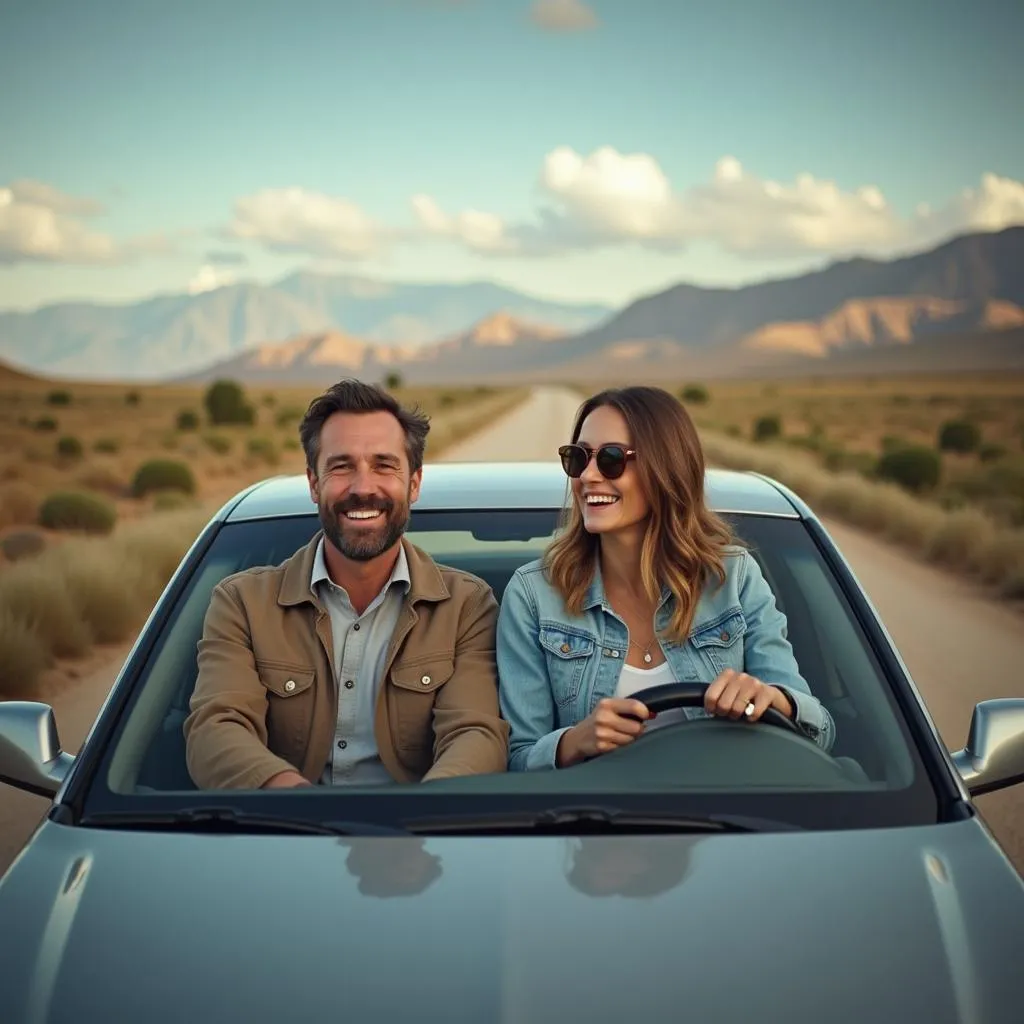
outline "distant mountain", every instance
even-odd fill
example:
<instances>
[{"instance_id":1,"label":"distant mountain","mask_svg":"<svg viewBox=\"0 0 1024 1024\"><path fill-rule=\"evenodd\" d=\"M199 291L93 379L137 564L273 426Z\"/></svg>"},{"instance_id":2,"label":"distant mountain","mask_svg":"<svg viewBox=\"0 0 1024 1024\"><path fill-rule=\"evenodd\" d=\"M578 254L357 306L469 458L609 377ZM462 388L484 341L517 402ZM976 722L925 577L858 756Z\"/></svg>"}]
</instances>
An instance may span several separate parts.
<instances>
[{"instance_id":1,"label":"distant mountain","mask_svg":"<svg viewBox=\"0 0 1024 1024\"><path fill-rule=\"evenodd\" d=\"M348 276L328 276L302 272L273 285L242 283L195 295L169 295L121 306L80 303L59 304L28 313L0 313L0 357L26 368L50 374L88 378L154 379L183 376L267 342L317 332L340 331L388 346L415 345L466 330L496 310L573 332L588 328L612 311L601 305L548 302L487 282L456 284L401 284Z\"/></svg>"},{"instance_id":2,"label":"distant mountain","mask_svg":"<svg viewBox=\"0 0 1024 1024\"><path fill-rule=\"evenodd\" d=\"M502 310L479 321L468 329L429 345L388 346L336 331L320 332L298 336L281 343L262 345L228 360L217 363L185 378L188 382L205 382L222 377L253 383L301 384L316 383L348 374L368 379L381 379L394 370L409 380L440 382L489 374L495 355L533 344L554 343L566 335L564 329L524 321Z\"/></svg>"}]
</instances>

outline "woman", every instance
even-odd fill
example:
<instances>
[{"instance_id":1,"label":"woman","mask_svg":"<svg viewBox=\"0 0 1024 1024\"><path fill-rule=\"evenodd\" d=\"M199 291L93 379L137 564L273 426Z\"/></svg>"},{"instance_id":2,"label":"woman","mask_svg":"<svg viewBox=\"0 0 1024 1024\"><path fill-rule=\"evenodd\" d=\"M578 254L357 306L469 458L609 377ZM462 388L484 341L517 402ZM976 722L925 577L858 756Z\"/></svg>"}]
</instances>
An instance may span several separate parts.
<instances>
[{"instance_id":1,"label":"woman","mask_svg":"<svg viewBox=\"0 0 1024 1024\"><path fill-rule=\"evenodd\" d=\"M585 402L577 415L570 444L558 449L573 492L564 527L542 558L518 569L505 591L498 620L497 653L502 711L510 726L510 771L567 766L627 745L655 725L647 708L629 694L668 681L708 682L703 707L661 714L658 725L675 718L714 716L759 720L769 706L786 715L827 751L833 744L835 723L802 678L787 637L786 622L754 557L735 541L726 523L706 507L704 493L705 462L696 429L682 405L664 389L638 386L602 391Z\"/></svg>"}]
</instances>

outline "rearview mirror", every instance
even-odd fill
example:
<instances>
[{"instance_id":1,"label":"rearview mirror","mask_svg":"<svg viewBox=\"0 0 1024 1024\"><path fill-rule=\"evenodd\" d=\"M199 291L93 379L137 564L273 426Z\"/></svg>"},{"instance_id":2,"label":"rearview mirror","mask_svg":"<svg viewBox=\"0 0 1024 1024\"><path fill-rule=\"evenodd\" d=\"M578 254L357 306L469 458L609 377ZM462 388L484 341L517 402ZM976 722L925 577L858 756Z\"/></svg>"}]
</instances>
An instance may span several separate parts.
<instances>
[{"instance_id":1,"label":"rearview mirror","mask_svg":"<svg viewBox=\"0 0 1024 1024\"><path fill-rule=\"evenodd\" d=\"M0 703L0 781L42 796L52 797L57 794L75 758L61 750L54 714L50 705L34 702L10 701Z\"/></svg>"},{"instance_id":2,"label":"rearview mirror","mask_svg":"<svg viewBox=\"0 0 1024 1024\"><path fill-rule=\"evenodd\" d=\"M1024 698L1003 698L984 701L976 705L972 717L968 739L964 748L952 754L952 759L972 796L977 796L1014 785L1024 780Z\"/></svg>"}]
</instances>

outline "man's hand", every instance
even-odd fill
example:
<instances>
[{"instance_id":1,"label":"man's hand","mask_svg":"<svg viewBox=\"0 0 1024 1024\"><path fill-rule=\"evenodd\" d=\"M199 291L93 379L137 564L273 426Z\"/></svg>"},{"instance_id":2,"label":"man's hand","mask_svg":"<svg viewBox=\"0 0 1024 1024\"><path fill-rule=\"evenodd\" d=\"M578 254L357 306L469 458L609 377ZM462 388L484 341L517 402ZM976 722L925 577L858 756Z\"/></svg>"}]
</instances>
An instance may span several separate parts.
<instances>
[{"instance_id":1,"label":"man's hand","mask_svg":"<svg viewBox=\"0 0 1024 1024\"><path fill-rule=\"evenodd\" d=\"M297 772L289 770L277 774L273 776L263 784L262 789L273 789L307 787L313 785L303 776Z\"/></svg>"}]
</instances>

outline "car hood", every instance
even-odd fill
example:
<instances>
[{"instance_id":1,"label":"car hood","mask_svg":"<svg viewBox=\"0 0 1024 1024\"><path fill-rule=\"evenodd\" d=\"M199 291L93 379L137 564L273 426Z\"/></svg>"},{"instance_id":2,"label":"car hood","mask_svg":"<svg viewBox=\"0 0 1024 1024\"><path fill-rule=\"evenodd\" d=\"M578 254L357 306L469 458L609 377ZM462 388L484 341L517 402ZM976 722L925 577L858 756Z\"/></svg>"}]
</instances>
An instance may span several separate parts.
<instances>
[{"instance_id":1,"label":"car hood","mask_svg":"<svg viewBox=\"0 0 1024 1024\"><path fill-rule=\"evenodd\" d=\"M313 836L200 835L79 829L46 821L0 883L4 946L0 974L4 1019L28 1023L124 1020L163 1022L299 1020L497 1022L666 1020L856 1022L1018 1022L1024 999L1024 884L979 821L973 820L933 828L711 836L336 838Z\"/></svg>"}]
</instances>

